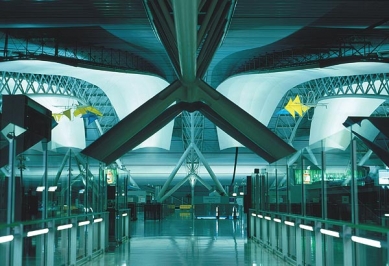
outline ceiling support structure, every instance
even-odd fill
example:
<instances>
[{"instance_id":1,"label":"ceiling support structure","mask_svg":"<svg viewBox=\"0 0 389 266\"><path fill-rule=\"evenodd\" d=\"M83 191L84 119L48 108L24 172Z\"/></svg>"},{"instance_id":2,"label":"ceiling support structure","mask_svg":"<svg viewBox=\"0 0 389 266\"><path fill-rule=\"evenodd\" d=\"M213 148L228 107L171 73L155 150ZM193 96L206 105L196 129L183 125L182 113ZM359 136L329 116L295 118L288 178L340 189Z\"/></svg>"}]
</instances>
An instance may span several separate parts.
<instances>
[{"instance_id":1,"label":"ceiling support structure","mask_svg":"<svg viewBox=\"0 0 389 266\"><path fill-rule=\"evenodd\" d=\"M225 196L223 195L227 195L227 194L211 168L203 155L199 149L194 145L193 147L199 157L200 160L203 164L206 169L210 175L212 179L216 185L216 189L220 195Z\"/></svg>"},{"instance_id":2,"label":"ceiling support structure","mask_svg":"<svg viewBox=\"0 0 389 266\"><path fill-rule=\"evenodd\" d=\"M188 146L188 147L182 155L176 165L172 172L166 181L159 193L157 197L157 200L161 202L160 198L161 199L165 193L165 192L174 178L178 171L181 166L188 155L192 148L192 144Z\"/></svg>"},{"instance_id":3,"label":"ceiling support structure","mask_svg":"<svg viewBox=\"0 0 389 266\"><path fill-rule=\"evenodd\" d=\"M165 200L181 187L181 186L186 183L185 182L189 180L190 176L190 174L188 175L178 183L170 190L163 196L157 201L159 202L163 202Z\"/></svg>"},{"instance_id":4,"label":"ceiling support structure","mask_svg":"<svg viewBox=\"0 0 389 266\"><path fill-rule=\"evenodd\" d=\"M175 26L176 32L178 53L180 69L181 81L185 84L189 84L194 82L195 80L197 69L196 56L197 46L198 4L198 0L185 1L179 0L173 0L173 5Z\"/></svg>"},{"instance_id":5,"label":"ceiling support structure","mask_svg":"<svg viewBox=\"0 0 389 266\"><path fill-rule=\"evenodd\" d=\"M235 1L229 0L215 0L216 4L214 3L208 5L201 1L201 8L198 1L189 1L173 0L171 6L168 1L144 0L151 21L158 35L168 54L177 74L178 79L126 117L81 152L109 164L138 145L160 129L182 111L194 112L199 111L212 122L238 141L270 163L294 153L296 150L282 140L256 119L202 80L203 76L224 36L235 6ZM199 149L194 144L193 148L216 184L218 192L223 195L226 193ZM175 169L168 179L159 195L160 200L181 164L184 159L180 159ZM171 20L171 13L174 18L174 29ZM206 14L206 20L197 18ZM173 35L176 39L172 40Z\"/></svg>"}]
</instances>

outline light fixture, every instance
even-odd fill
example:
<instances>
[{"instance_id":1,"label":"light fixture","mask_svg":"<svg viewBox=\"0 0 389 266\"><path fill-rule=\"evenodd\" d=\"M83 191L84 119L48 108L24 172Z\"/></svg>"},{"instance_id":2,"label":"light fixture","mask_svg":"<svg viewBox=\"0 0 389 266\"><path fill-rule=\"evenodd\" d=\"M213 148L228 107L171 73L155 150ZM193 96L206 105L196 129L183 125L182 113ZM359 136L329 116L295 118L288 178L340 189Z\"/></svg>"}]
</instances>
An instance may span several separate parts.
<instances>
[{"instance_id":1,"label":"light fixture","mask_svg":"<svg viewBox=\"0 0 389 266\"><path fill-rule=\"evenodd\" d=\"M78 223L78 226L82 226L90 224L90 221L82 221Z\"/></svg>"},{"instance_id":2,"label":"light fixture","mask_svg":"<svg viewBox=\"0 0 389 266\"><path fill-rule=\"evenodd\" d=\"M127 216L127 213L123 213L122 215L123 217Z\"/></svg>"},{"instance_id":3,"label":"light fixture","mask_svg":"<svg viewBox=\"0 0 389 266\"><path fill-rule=\"evenodd\" d=\"M45 190L45 186L38 186L36 189L37 192L41 192Z\"/></svg>"},{"instance_id":4,"label":"light fixture","mask_svg":"<svg viewBox=\"0 0 389 266\"><path fill-rule=\"evenodd\" d=\"M271 220L271 217L267 216L265 216L266 221L267 220Z\"/></svg>"},{"instance_id":5,"label":"light fixture","mask_svg":"<svg viewBox=\"0 0 389 266\"><path fill-rule=\"evenodd\" d=\"M263 215L258 214L257 217L262 218L263 218Z\"/></svg>"},{"instance_id":6,"label":"light fixture","mask_svg":"<svg viewBox=\"0 0 389 266\"><path fill-rule=\"evenodd\" d=\"M302 229L310 231L313 231L313 227L308 225L301 224L298 226Z\"/></svg>"},{"instance_id":7,"label":"light fixture","mask_svg":"<svg viewBox=\"0 0 389 266\"><path fill-rule=\"evenodd\" d=\"M12 241L14 238L14 236L12 235L7 235L5 236L1 236L0 239L0 243L4 243Z\"/></svg>"},{"instance_id":8,"label":"light fixture","mask_svg":"<svg viewBox=\"0 0 389 266\"><path fill-rule=\"evenodd\" d=\"M320 231L323 235L324 234L335 237L339 238L340 237L340 233L338 232L326 229L320 229Z\"/></svg>"},{"instance_id":9,"label":"light fixture","mask_svg":"<svg viewBox=\"0 0 389 266\"><path fill-rule=\"evenodd\" d=\"M355 236L351 236L351 240L355 242L370 246L374 247L381 248L381 242L379 241L366 238Z\"/></svg>"},{"instance_id":10,"label":"light fixture","mask_svg":"<svg viewBox=\"0 0 389 266\"><path fill-rule=\"evenodd\" d=\"M53 192L57 190L57 186L50 186L48 189L49 192Z\"/></svg>"},{"instance_id":11,"label":"light fixture","mask_svg":"<svg viewBox=\"0 0 389 266\"><path fill-rule=\"evenodd\" d=\"M103 221L103 218L96 218L96 220L95 218L93 222L95 223L98 223Z\"/></svg>"},{"instance_id":12,"label":"light fixture","mask_svg":"<svg viewBox=\"0 0 389 266\"><path fill-rule=\"evenodd\" d=\"M235 196L233 197L237 196L237 193L233 192L235 193L232 193L232 196Z\"/></svg>"},{"instance_id":13,"label":"light fixture","mask_svg":"<svg viewBox=\"0 0 389 266\"><path fill-rule=\"evenodd\" d=\"M389 217L389 214L385 214L385 217Z\"/></svg>"},{"instance_id":14,"label":"light fixture","mask_svg":"<svg viewBox=\"0 0 389 266\"><path fill-rule=\"evenodd\" d=\"M256 216L256 214L254 213L252 213L252 216Z\"/></svg>"},{"instance_id":15,"label":"light fixture","mask_svg":"<svg viewBox=\"0 0 389 266\"><path fill-rule=\"evenodd\" d=\"M242 196L244 195L244 192L242 192L238 193Z\"/></svg>"},{"instance_id":16,"label":"light fixture","mask_svg":"<svg viewBox=\"0 0 389 266\"><path fill-rule=\"evenodd\" d=\"M73 227L73 225L71 224L67 224L63 225L59 225L57 228L58 231L68 229Z\"/></svg>"},{"instance_id":17,"label":"light fixture","mask_svg":"<svg viewBox=\"0 0 389 266\"><path fill-rule=\"evenodd\" d=\"M49 229L47 228L43 228L45 229L41 229L27 232L27 237L37 236L40 235L45 234L49 232Z\"/></svg>"},{"instance_id":18,"label":"light fixture","mask_svg":"<svg viewBox=\"0 0 389 266\"><path fill-rule=\"evenodd\" d=\"M281 219L277 218L274 218L273 220L278 223L281 223Z\"/></svg>"},{"instance_id":19,"label":"light fixture","mask_svg":"<svg viewBox=\"0 0 389 266\"><path fill-rule=\"evenodd\" d=\"M284 221L285 224L291 226L295 226L295 223L293 222L288 221Z\"/></svg>"}]
</instances>

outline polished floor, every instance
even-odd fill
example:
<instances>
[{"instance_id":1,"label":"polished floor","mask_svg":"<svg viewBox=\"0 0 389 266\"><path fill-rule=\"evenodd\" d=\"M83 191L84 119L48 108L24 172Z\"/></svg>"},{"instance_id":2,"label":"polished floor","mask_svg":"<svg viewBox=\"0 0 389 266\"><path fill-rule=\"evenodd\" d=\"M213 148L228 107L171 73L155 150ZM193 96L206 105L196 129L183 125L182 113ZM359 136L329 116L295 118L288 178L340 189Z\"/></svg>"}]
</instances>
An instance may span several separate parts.
<instances>
[{"instance_id":1,"label":"polished floor","mask_svg":"<svg viewBox=\"0 0 389 266\"><path fill-rule=\"evenodd\" d=\"M248 239L246 235L246 226L245 219L227 220L203 219L192 219L190 214L177 210L174 214L160 221L156 221L150 220L144 221L141 212L137 221L131 222L131 238L121 245L100 256L92 261L85 264L89 266L117 265L121 266L134 265L139 265L143 266L156 265L166 266L175 265L179 266L184 265L192 266L211 265L250 265L275 266L289 265L280 258L273 255L256 243Z\"/></svg>"}]
</instances>

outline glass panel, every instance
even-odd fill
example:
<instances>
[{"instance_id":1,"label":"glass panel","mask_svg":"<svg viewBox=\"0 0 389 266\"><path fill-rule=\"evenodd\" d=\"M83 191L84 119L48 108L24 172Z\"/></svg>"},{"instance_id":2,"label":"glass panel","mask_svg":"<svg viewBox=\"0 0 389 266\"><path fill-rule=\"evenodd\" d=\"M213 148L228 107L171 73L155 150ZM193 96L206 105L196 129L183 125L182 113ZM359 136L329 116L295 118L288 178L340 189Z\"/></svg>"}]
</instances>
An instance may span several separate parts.
<instances>
[{"instance_id":1,"label":"glass panel","mask_svg":"<svg viewBox=\"0 0 389 266\"><path fill-rule=\"evenodd\" d=\"M306 216L322 217L322 188L322 177L321 154L321 148L314 149L307 147L304 151L303 155L304 155L303 163L304 167L303 172L303 182L305 197L305 204Z\"/></svg>"},{"instance_id":2,"label":"glass panel","mask_svg":"<svg viewBox=\"0 0 389 266\"><path fill-rule=\"evenodd\" d=\"M327 200L324 201L327 202L327 218L337 220L341 220L351 222L351 216L352 212L351 205L351 144L344 151L339 149L333 149L325 146L325 142L323 142L326 155L326 171L325 175Z\"/></svg>"},{"instance_id":3,"label":"glass panel","mask_svg":"<svg viewBox=\"0 0 389 266\"><path fill-rule=\"evenodd\" d=\"M290 201L290 213L295 214L302 214L302 204L304 191L303 190L303 169L301 153L297 153L300 154L300 155L294 163L290 165L289 170L289 181L290 183L288 185L289 189Z\"/></svg>"},{"instance_id":4,"label":"glass panel","mask_svg":"<svg viewBox=\"0 0 389 266\"><path fill-rule=\"evenodd\" d=\"M54 261L54 265L69 265L69 256L70 236L70 230L72 229L66 229L64 230L56 231L55 234L55 246Z\"/></svg>"},{"instance_id":5,"label":"glass panel","mask_svg":"<svg viewBox=\"0 0 389 266\"><path fill-rule=\"evenodd\" d=\"M43 265L45 248L46 248L44 240L45 240L45 235L36 235L38 236L24 237L23 242L23 251L22 253L23 257L22 259L23 265ZM39 230L42 229L42 226L36 225L26 225L23 230L27 233L31 231Z\"/></svg>"}]
</instances>

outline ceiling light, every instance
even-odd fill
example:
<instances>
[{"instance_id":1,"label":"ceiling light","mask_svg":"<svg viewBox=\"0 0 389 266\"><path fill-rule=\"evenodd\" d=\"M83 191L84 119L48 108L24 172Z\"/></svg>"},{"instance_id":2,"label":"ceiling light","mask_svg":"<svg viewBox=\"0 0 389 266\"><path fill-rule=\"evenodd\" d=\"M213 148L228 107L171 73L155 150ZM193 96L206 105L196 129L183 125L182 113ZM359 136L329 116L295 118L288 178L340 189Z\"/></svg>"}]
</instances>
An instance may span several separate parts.
<instances>
[{"instance_id":1,"label":"ceiling light","mask_svg":"<svg viewBox=\"0 0 389 266\"><path fill-rule=\"evenodd\" d=\"M48 189L49 192L53 192L57 190L57 186L50 186Z\"/></svg>"},{"instance_id":2,"label":"ceiling light","mask_svg":"<svg viewBox=\"0 0 389 266\"><path fill-rule=\"evenodd\" d=\"M45 187L43 186L38 186L36 189L37 192L41 192L45 190Z\"/></svg>"}]
</instances>

